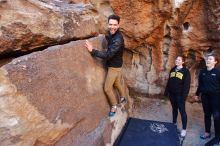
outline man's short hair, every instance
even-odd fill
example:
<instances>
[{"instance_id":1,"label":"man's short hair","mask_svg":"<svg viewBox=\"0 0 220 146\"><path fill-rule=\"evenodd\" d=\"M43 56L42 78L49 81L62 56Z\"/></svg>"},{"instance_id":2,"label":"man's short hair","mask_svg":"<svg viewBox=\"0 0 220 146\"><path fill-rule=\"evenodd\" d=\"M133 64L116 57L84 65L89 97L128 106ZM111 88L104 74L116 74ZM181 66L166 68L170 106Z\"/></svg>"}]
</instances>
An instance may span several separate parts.
<instances>
[{"instance_id":1,"label":"man's short hair","mask_svg":"<svg viewBox=\"0 0 220 146\"><path fill-rule=\"evenodd\" d=\"M108 19L108 23L110 19L117 20L119 25L120 21L120 17L117 15L113 14L109 16Z\"/></svg>"}]
</instances>

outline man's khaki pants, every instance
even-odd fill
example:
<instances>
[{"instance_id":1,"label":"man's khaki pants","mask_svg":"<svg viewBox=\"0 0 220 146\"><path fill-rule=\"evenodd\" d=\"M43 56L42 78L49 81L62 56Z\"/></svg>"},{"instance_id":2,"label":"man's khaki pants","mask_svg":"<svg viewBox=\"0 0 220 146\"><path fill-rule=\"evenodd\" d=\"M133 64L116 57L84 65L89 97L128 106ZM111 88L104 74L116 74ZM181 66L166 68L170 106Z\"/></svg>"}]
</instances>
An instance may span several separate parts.
<instances>
[{"instance_id":1,"label":"man's khaki pants","mask_svg":"<svg viewBox=\"0 0 220 146\"><path fill-rule=\"evenodd\" d=\"M125 90L123 85L122 84L122 77L121 68L117 68L109 67L108 70L105 82L104 89L104 90L107 95L109 101L111 105L112 106L117 105L118 101L114 93L113 86L117 89L120 95L120 97L125 97Z\"/></svg>"}]
</instances>

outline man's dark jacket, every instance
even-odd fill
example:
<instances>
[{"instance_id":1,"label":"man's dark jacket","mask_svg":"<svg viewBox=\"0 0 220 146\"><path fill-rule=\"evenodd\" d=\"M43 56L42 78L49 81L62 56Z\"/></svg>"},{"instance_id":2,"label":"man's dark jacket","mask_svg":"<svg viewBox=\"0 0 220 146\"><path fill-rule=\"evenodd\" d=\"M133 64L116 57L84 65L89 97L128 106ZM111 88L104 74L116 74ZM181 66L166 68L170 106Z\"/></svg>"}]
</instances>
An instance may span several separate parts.
<instances>
[{"instance_id":1,"label":"man's dark jacket","mask_svg":"<svg viewBox=\"0 0 220 146\"><path fill-rule=\"evenodd\" d=\"M91 53L93 56L101 58L106 60L107 66L108 67L120 68L122 66L123 62L122 56L123 54L124 44L124 40L122 35L120 31L118 30L115 34L111 35L110 32L106 37L106 39L108 43L108 46L107 51L101 51L94 49L93 49Z\"/></svg>"}]
</instances>

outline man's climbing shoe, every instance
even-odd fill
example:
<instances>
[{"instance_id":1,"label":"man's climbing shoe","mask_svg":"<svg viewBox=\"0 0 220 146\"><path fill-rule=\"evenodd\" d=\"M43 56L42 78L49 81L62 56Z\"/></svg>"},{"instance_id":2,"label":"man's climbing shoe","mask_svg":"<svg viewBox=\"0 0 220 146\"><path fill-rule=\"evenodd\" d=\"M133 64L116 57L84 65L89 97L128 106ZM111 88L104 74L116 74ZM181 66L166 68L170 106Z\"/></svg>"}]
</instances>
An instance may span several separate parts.
<instances>
[{"instance_id":1,"label":"man's climbing shoe","mask_svg":"<svg viewBox=\"0 0 220 146\"><path fill-rule=\"evenodd\" d=\"M109 117L113 117L116 113L117 109L117 106L112 106L110 111L108 115Z\"/></svg>"},{"instance_id":2,"label":"man's climbing shoe","mask_svg":"<svg viewBox=\"0 0 220 146\"><path fill-rule=\"evenodd\" d=\"M121 105L122 104L127 102L126 98L125 97L121 97L120 100Z\"/></svg>"},{"instance_id":3,"label":"man's climbing shoe","mask_svg":"<svg viewBox=\"0 0 220 146\"><path fill-rule=\"evenodd\" d=\"M109 117L113 117L116 113L117 112L112 112L110 111L108 115Z\"/></svg>"}]
</instances>

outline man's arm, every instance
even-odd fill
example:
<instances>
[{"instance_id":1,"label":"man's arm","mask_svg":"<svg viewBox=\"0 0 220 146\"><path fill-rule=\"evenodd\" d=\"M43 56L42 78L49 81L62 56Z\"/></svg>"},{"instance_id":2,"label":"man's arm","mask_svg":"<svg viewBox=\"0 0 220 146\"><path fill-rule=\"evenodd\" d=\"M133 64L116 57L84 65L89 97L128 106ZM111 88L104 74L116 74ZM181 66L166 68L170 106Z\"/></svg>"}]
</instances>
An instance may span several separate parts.
<instances>
[{"instance_id":1,"label":"man's arm","mask_svg":"<svg viewBox=\"0 0 220 146\"><path fill-rule=\"evenodd\" d=\"M113 57L119 50L120 52L120 50L123 45L123 40L122 38L118 38L111 43L113 44L108 45L108 50L106 51L101 51L94 49L91 43L92 42L86 41L86 45L85 45L87 48L89 52L91 52L92 55L96 57L98 57L104 59L109 59Z\"/></svg>"}]
</instances>

